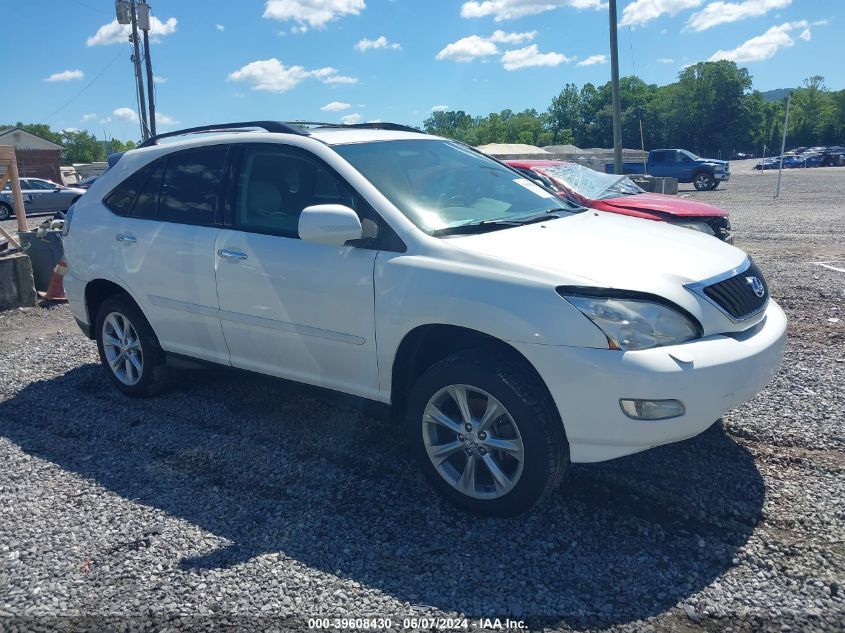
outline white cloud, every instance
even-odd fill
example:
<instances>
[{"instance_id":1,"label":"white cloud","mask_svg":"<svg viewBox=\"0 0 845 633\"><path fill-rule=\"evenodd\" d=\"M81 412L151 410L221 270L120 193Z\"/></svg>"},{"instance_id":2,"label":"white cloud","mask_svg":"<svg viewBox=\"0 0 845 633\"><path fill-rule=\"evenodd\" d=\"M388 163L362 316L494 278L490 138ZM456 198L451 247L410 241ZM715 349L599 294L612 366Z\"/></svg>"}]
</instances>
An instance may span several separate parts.
<instances>
[{"instance_id":1,"label":"white cloud","mask_svg":"<svg viewBox=\"0 0 845 633\"><path fill-rule=\"evenodd\" d=\"M812 34L810 29L809 28L805 28L801 33L799 36L802 40L806 41L810 41L812 37Z\"/></svg>"},{"instance_id":2,"label":"white cloud","mask_svg":"<svg viewBox=\"0 0 845 633\"><path fill-rule=\"evenodd\" d=\"M606 55L602 54L598 54L590 56L583 60L577 63L577 66L589 66L607 63L608 59Z\"/></svg>"},{"instance_id":3,"label":"white cloud","mask_svg":"<svg viewBox=\"0 0 845 633\"><path fill-rule=\"evenodd\" d=\"M60 72L54 73L44 79L44 81L51 82L63 82L83 79L85 75L82 70L77 69L75 70L67 70Z\"/></svg>"},{"instance_id":4,"label":"white cloud","mask_svg":"<svg viewBox=\"0 0 845 633\"><path fill-rule=\"evenodd\" d=\"M450 60L458 62L469 62L479 57L495 55L499 53L498 47L492 42L486 39L476 35L472 35L449 44L437 54L436 59L441 60Z\"/></svg>"},{"instance_id":5,"label":"white cloud","mask_svg":"<svg viewBox=\"0 0 845 633\"><path fill-rule=\"evenodd\" d=\"M342 123L346 125L350 125L355 124L360 122L362 118L360 114L356 113L351 113L353 114L346 115L341 118Z\"/></svg>"},{"instance_id":6,"label":"white cloud","mask_svg":"<svg viewBox=\"0 0 845 633\"><path fill-rule=\"evenodd\" d=\"M341 75L332 75L321 79L322 82L329 85L347 84L350 85L358 83L358 79L354 77L347 76Z\"/></svg>"},{"instance_id":7,"label":"white cloud","mask_svg":"<svg viewBox=\"0 0 845 633\"><path fill-rule=\"evenodd\" d=\"M266 0L263 17L282 21L295 20L305 30L308 26L319 29L324 27L329 22L348 15L358 15L366 6L364 0Z\"/></svg>"},{"instance_id":8,"label":"white cloud","mask_svg":"<svg viewBox=\"0 0 845 633\"><path fill-rule=\"evenodd\" d=\"M475 0L464 2L461 8L461 18L477 18L493 16L497 22L514 19L546 12L562 7L567 6L579 9L602 9L607 7L607 2L603 0L484 0L480 1Z\"/></svg>"},{"instance_id":9,"label":"white cloud","mask_svg":"<svg viewBox=\"0 0 845 633\"><path fill-rule=\"evenodd\" d=\"M444 112L449 110L449 106L441 104L442 105L436 105L431 108L432 113L433 112Z\"/></svg>"},{"instance_id":10,"label":"white cloud","mask_svg":"<svg viewBox=\"0 0 845 633\"><path fill-rule=\"evenodd\" d=\"M575 58L570 58L563 54L554 52L548 53L540 53L536 43L524 48L505 52L501 59L502 64L505 70L511 71L529 67L546 66L557 66L563 63L570 63Z\"/></svg>"},{"instance_id":11,"label":"white cloud","mask_svg":"<svg viewBox=\"0 0 845 633\"><path fill-rule=\"evenodd\" d=\"M122 107L120 108L114 109L111 115L99 121L101 123L109 123L113 121L130 122L138 122L139 120L138 114L132 109L127 107Z\"/></svg>"},{"instance_id":12,"label":"white cloud","mask_svg":"<svg viewBox=\"0 0 845 633\"><path fill-rule=\"evenodd\" d=\"M225 31L225 27L224 25L217 23L219 24L215 24L215 29L222 32L223 31Z\"/></svg>"},{"instance_id":13,"label":"white cloud","mask_svg":"<svg viewBox=\"0 0 845 633\"><path fill-rule=\"evenodd\" d=\"M271 59L254 61L233 72L228 75L228 81L243 81L251 84L253 90L265 91L281 93L290 90L306 79L313 78L327 84L348 84L357 83L357 79L336 74L338 69L327 67L314 70L308 70L301 66L284 66L276 57Z\"/></svg>"},{"instance_id":14,"label":"white cloud","mask_svg":"<svg viewBox=\"0 0 845 633\"><path fill-rule=\"evenodd\" d=\"M694 31L703 31L723 23L731 23L750 18L761 16L772 10L788 7L793 0L744 0L740 2L727 2L720 0L711 3L701 10L695 13L687 20L685 28Z\"/></svg>"},{"instance_id":15,"label":"white cloud","mask_svg":"<svg viewBox=\"0 0 845 633\"><path fill-rule=\"evenodd\" d=\"M130 25L120 25L116 19L111 22L99 28L95 35L87 38L86 45L90 47L92 46L118 44L127 42L131 29ZM178 20L175 18L169 18L165 23L154 16L150 16L150 36L157 37L173 34L176 30Z\"/></svg>"},{"instance_id":16,"label":"white cloud","mask_svg":"<svg viewBox=\"0 0 845 633\"><path fill-rule=\"evenodd\" d=\"M496 30L487 40L497 43L510 44L520 44L534 39L537 35L537 31L523 32L505 32L501 30Z\"/></svg>"},{"instance_id":17,"label":"white cloud","mask_svg":"<svg viewBox=\"0 0 845 633\"><path fill-rule=\"evenodd\" d=\"M62 131L68 133L75 133L81 131L77 128L73 127L67 127L62 129Z\"/></svg>"},{"instance_id":18,"label":"white cloud","mask_svg":"<svg viewBox=\"0 0 845 633\"><path fill-rule=\"evenodd\" d=\"M97 118L97 114L95 113L85 113L81 118L81 122L86 122Z\"/></svg>"},{"instance_id":19,"label":"white cloud","mask_svg":"<svg viewBox=\"0 0 845 633\"><path fill-rule=\"evenodd\" d=\"M670 64L674 63L674 59L672 58L658 58L656 61L661 64Z\"/></svg>"},{"instance_id":20,"label":"white cloud","mask_svg":"<svg viewBox=\"0 0 845 633\"><path fill-rule=\"evenodd\" d=\"M337 112L345 110L350 108L352 104L341 102L336 101L328 103L320 108L322 111L331 112Z\"/></svg>"},{"instance_id":21,"label":"white cloud","mask_svg":"<svg viewBox=\"0 0 845 633\"><path fill-rule=\"evenodd\" d=\"M382 49L401 50L401 45L391 42L383 35L374 40L372 40L365 38L356 43L354 47L358 51L365 52L369 50Z\"/></svg>"},{"instance_id":22,"label":"white cloud","mask_svg":"<svg viewBox=\"0 0 845 633\"><path fill-rule=\"evenodd\" d=\"M516 33L512 33L496 30L491 36L483 37L476 35L465 37L448 45L437 54L436 59L441 60L449 60L457 62L470 62L477 58L498 55L500 51L496 44L517 44L532 40L537 35L536 31Z\"/></svg>"},{"instance_id":23,"label":"white cloud","mask_svg":"<svg viewBox=\"0 0 845 633\"><path fill-rule=\"evenodd\" d=\"M154 75L154 79L153 77L154 84L162 84L167 83L168 79L168 78L162 76Z\"/></svg>"},{"instance_id":24,"label":"white cloud","mask_svg":"<svg viewBox=\"0 0 845 633\"><path fill-rule=\"evenodd\" d=\"M635 0L625 7L619 26L641 26L664 15L673 16L684 10L699 7L705 0Z\"/></svg>"},{"instance_id":25,"label":"white cloud","mask_svg":"<svg viewBox=\"0 0 845 633\"><path fill-rule=\"evenodd\" d=\"M180 123L179 121L172 117L166 114L157 111L156 116L156 121L158 125L169 126L176 125Z\"/></svg>"},{"instance_id":26,"label":"white cloud","mask_svg":"<svg viewBox=\"0 0 845 633\"><path fill-rule=\"evenodd\" d=\"M823 26L829 24L829 20L825 19L821 19L821 20L814 21L811 26Z\"/></svg>"},{"instance_id":27,"label":"white cloud","mask_svg":"<svg viewBox=\"0 0 845 633\"><path fill-rule=\"evenodd\" d=\"M710 57L709 61L727 60L740 63L747 62L761 61L772 57L782 48L792 47L795 43L789 32L798 29L804 29L804 31L809 32L807 20L788 22L781 25L772 27L762 35L749 39L733 50L719 50Z\"/></svg>"}]
</instances>

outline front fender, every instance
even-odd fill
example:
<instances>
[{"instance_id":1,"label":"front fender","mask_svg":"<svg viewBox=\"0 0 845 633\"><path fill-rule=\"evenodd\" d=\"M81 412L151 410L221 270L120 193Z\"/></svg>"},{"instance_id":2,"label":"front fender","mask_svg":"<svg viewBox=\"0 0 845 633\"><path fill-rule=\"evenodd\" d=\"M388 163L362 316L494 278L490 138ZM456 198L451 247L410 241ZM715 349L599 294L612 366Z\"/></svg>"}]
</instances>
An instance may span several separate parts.
<instances>
[{"instance_id":1,"label":"front fender","mask_svg":"<svg viewBox=\"0 0 845 633\"><path fill-rule=\"evenodd\" d=\"M589 320L556 293L554 285L463 262L449 261L417 255L406 255L382 252L376 260L375 275L375 308L380 374L380 391L390 394L390 372L399 346L406 335L420 326L438 324L453 325L477 331L508 343L607 348L607 339Z\"/></svg>"}]
</instances>

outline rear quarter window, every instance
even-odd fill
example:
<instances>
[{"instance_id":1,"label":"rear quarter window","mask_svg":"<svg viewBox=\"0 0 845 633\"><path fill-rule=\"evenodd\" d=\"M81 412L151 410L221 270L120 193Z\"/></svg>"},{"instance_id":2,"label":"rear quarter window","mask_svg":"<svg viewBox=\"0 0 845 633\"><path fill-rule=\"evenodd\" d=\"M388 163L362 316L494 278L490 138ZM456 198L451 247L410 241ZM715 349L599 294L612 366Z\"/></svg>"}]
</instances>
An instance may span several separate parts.
<instances>
[{"instance_id":1,"label":"rear quarter window","mask_svg":"<svg viewBox=\"0 0 845 633\"><path fill-rule=\"evenodd\" d=\"M124 180L103 199L104 205L117 215L127 216L131 213L132 208L139 193L146 183L156 164L155 162L143 167Z\"/></svg>"}]
</instances>

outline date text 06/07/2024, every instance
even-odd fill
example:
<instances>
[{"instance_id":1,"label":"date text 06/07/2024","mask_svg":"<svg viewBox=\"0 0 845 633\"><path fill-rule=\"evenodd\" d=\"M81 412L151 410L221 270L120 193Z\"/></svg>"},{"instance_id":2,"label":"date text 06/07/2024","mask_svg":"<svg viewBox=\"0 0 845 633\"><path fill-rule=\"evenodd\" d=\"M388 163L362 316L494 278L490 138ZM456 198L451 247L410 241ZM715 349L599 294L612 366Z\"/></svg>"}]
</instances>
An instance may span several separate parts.
<instances>
[{"instance_id":1,"label":"date text 06/07/2024","mask_svg":"<svg viewBox=\"0 0 845 633\"><path fill-rule=\"evenodd\" d=\"M471 620L467 618L441 618L411 617L402 619L402 628L408 630L466 630L470 629L501 630L524 630L526 626L524 620L513 620L509 618L480 618L476 620ZM309 629L338 630L379 630L390 629L393 625L393 621L389 618L309 618L308 623Z\"/></svg>"}]
</instances>

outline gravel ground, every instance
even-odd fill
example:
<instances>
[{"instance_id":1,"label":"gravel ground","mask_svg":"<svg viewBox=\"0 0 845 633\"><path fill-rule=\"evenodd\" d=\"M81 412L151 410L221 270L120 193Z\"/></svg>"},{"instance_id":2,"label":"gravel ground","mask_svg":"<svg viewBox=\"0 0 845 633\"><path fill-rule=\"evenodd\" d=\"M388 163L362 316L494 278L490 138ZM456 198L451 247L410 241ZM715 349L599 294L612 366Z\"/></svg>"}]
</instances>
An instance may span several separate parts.
<instances>
[{"instance_id":1,"label":"gravel ground","mask_svg":"<svg viewBox=\"0 0 845 633\"><path fill-rule=\"evenodd\" d=\"M714 192L700 193L683 186L680 194L717 204L731 211L737 245L749 251L767 274L773 294L790 316L790 336L783 369L764 392L694 439L603 464L574 466L563 487L528 515L510 520L481 519L458 513L430 493L392 424L273 381L218 372L184 372L165 396L143 401L126 399L110 386L97 363L95 347L76 330L66 306L0 312L0 630L75 629L103 630L304 629L311 615L391 617L393 630L402 630L404 617L468 615L473 629L480 617L525 619L532 629L640 631L841 631L845 625L845 274L813 262L845 269L845 169L786 171L782 197L771 200L776 174L751 172L735 165L733 181Z\"/></svg>"}]
</instances>

